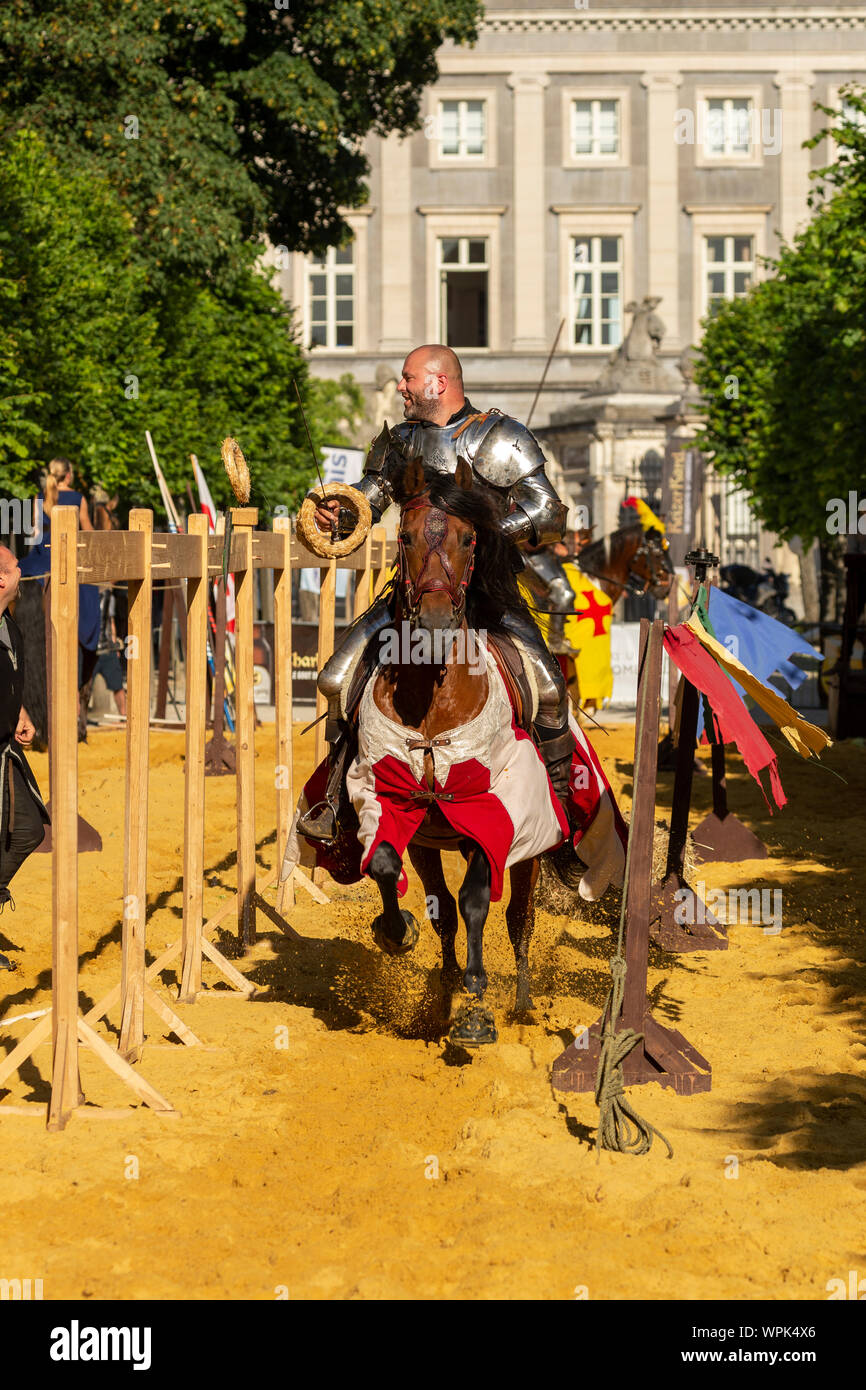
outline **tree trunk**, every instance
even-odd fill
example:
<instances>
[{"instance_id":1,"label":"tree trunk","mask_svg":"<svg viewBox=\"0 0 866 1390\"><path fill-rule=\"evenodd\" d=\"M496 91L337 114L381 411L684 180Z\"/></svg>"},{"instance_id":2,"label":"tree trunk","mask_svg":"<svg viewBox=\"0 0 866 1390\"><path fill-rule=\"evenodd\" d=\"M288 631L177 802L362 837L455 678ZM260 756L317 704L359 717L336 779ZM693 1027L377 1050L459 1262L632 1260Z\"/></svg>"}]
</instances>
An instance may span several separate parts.
<instances>
[{"instance_id":1,"label":"tree trunk","mask_svg":"<svg viewBox=\"0 0 866 1390\"><path fill-rule=\"evenodd\" d=\"M798 553L802 596L805 620L809 623L818 623L821 619L821 598L819 580L820 550L819 544L815 540L807 549L797 537L791 547Z\"/></svg>"}]
</instances>

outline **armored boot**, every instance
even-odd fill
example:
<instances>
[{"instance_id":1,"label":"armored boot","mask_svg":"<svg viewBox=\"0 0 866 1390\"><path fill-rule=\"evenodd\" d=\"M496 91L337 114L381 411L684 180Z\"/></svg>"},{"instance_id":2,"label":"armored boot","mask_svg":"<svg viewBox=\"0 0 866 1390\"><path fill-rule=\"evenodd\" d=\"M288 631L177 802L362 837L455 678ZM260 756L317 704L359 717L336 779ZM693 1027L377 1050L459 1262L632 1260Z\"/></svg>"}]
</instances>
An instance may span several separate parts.
<instances>
[{"instance_id":1,"label":"armored boot","mask_svg":"<svg viewBox=\"0 0 866 1390\"><path fill-rule=\"evenodd\" d=\"M329 844L336 840L339 827L341 802L345 794L345 777L354 741L350 727L344 720L334 719L329 715L326 725L329 748L328 760L329 770L324 800L315 804L298 817L297 827L299 832L305 836Z\"/></svg>"},{"instance_id":2,"label":"armored boot","mask_svg":"<svg viewBox=\"0 0 866 1390\"><path fill-rule=\"evenodd\" d=\"M555 793L565 813L566 818L571 826L571 817L569 809L569 788L574 746L574 736L567 725L558 729L551 729L535 724L535 731L538 741L538 746Z\"/></svg>"}]
</instances>

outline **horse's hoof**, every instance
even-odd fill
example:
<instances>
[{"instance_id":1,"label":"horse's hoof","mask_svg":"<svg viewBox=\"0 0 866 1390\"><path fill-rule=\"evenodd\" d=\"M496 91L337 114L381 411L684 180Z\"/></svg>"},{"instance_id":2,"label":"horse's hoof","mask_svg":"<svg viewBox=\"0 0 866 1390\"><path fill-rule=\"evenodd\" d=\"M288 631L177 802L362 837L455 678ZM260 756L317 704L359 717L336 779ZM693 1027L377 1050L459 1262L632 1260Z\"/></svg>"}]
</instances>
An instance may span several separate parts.
<instances>
[{"instance_id":1,"label":"horse's hoof","mask_svg":"<svg viewBox=\"0 0 866 1390\"><path fill-rule=\"evenodd\" d=\"M492 1011L477 1003L471 1003L464 1006L456 1016L448 1035L449 1040L453 1045L468 1048L479 1047L495 1043L499 1039Z\"/></svg>"},{"instance_id":2,"label":"horse's hoof","mask_svg":"<svg viewBox=\"0 0 866 1390\"><path fill-rule=\"evenodd\" d=\"M395 943L391 937L387 936L384 929L385 919L383 913L376 917L372 925L372 933L375 942L384 953L390 956L401 956L410 952L415 948L420 936L420 930L417 922L412 913L405 909L401 909L401 915L405 924L405 931L403 943Z\"/></svg>"}]
</instances>

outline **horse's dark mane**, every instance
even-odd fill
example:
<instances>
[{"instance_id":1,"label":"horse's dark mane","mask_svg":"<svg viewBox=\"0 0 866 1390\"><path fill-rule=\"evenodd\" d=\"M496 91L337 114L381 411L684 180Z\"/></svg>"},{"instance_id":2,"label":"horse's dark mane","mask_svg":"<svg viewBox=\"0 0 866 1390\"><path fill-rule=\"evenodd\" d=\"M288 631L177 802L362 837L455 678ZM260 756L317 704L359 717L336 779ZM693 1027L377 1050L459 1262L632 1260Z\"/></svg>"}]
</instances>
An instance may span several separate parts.
<instances>
[{"instance_id":1,"label":"horse's dark mane","mask_svg":"<svg viewBox=\"0 0 866 1390\"><path fill-rule=\"evenodd\" d=\"M424 491L434 506L471 524L476 532L475 565L467 596L467 620L469 627L496 631L506 613L528 614L527 605L518 587L515 561L518 557L514 543L504 536L499 526L505 510L495 495L476 486L468 490L458 485L453 476L424 467ZM395 499L401 506L409 497L405 484L405 469L392 482Z\"/></svg>"}]
</instances>

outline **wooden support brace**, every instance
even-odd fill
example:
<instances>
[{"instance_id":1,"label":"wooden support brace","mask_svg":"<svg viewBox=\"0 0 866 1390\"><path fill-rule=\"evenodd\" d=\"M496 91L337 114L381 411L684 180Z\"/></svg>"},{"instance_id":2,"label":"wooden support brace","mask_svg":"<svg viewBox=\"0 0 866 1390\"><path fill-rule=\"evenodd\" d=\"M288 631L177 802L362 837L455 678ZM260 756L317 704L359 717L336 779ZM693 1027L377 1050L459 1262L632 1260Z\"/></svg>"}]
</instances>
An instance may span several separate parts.
<instances>
[{"instance_id":1,"label":"wooden support brace","mask_svg":"<svg viewBox=\"0 0 866 1390\"><path fill-rule=\"evenodd\" d=\"M642 619L632 816L629 830L629 873L625 888L627 907L625 938L626 976L620 1026L644 1035L622 1064L625 1084L644 1084L653 1080L684 1095L711 1089L710 1065L678 1031L663 1027L650 1013L647 991L648 961L652 891L652 870L663 624ZM603 1020L599 1019L555 1060L552 1081L555 1089L565 1092L595 1091L596 1087ZM645 710L643 733L640 737L640 711Z\"/></svg>"}]
</instances>

